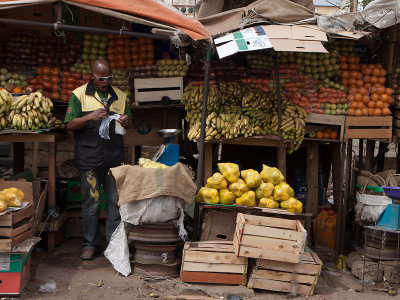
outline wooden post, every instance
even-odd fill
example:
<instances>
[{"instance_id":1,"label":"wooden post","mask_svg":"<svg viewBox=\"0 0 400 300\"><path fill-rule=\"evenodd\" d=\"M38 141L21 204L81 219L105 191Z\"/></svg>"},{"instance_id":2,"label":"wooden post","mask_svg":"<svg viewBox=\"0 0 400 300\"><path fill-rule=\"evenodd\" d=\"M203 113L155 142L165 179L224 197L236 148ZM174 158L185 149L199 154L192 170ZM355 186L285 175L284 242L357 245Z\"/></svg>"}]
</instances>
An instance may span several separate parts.
<instances>
[{"instance_id":1,"label":"wooden post","mask_svg":"<svg viewBox=\"0 0 400 300\"><path fill-rule=\"evenodd\" d=\"M375 147L375 141L373 140L369 140L368 138L366 145L366 156L365 169L373 173L373 162Z\"/></svg>"},{"instance_id":2,"label":"wooden post","mask_svg":"<svg viewBox=\"0 0 400 300\"><path fill-rule=\"evenodd\" d=\"M307 146L307 163L306 186L307 190L306 201L306 213L310 214L311 212L314 217L317 213L318 199L318 180L319 150L319 146L318 142L314 141L308 141ZM306 216L306 230L311 233L311 216ZM311 234L308 234L309 239L311 236Z\"/></svg>"},{"instance_id":3,"label":"wooden post","mask_svg":"<svg viewBox=\"0 0 400 300\"><path fill-rule=\"evenodd\" d=\"M333 189L334 205L334 210L337 211L337 205L340 200L342 194L341 191L342 187L341 178L341 168L342 166L340 148L340 143L331 143L330 148L331 146L331 150L332 172Z\"/></svg>"},{"instance_id":4,"label":"wooden post","mask_svg":"<svg viewBox=\"0 0 400 300\"><path fill-rule=\"evenodd\" d=\"M13 145L13 168L14 174L16 174L24 171L24 143L22 142L14 142Z\"/></svg>"},{"instance_id":5,"label":"wooden post","mask_svg":"<svg viewBox=\"0 0 400 300\"><path fill-rule=\"evenodd\" d=\"M38 169L37 170L38 164L38 142L33 142L32 145L32 173L34 178L36 178Z\"/></svg>"},{"instance_id":6,"label":"wooden post","mask_svg":"<svg viewBox=\"0 0 400 300\"><path fill-rule=\"evenodd\" d=\"M282 173L286 178L286 154L287 148L286 144L280 143L279 147L277 149L277 167Z\"/></svg>"},{"instance_id":7,"label":"wooden post","mask_svg":"<svg viewBox=\"0 0 400 300\"><path fill-rule=\"evenodd\" d=\"M56 204L56 143L51 141L48 145L49 154L48 159L48 170L49 176L48 180L49 186L49 194L48 209L54 209ZM48 240L48 252L53 252L55 248L54 244L55 242L55 232L50 230L47 232Z\"/></svg>"},{"instance_id":8,"label":"wooden post","mask_svg":"<svg viewBox=\"0 0 400 300\"><path fill-rule=\"evenodd\" d=\"M350 184L350 178L352 170L352 140L350 139L347 144L346 158L345 179L345 183L343 197L343 205L341 222L342 222L341 226L340 247L340 253L343 253L345 237L346 227L346 223L348 211L348 203Z\"/></svg>"},{"instance_id":9,"label":"wooden post","mask_svg":"<svg viewBox=\"0 0 400 300\"><path fill-rule=\"evenodd\" d=\"M207 178L211 177L212 176L212 172L213 154L213 143L205 143L205 150L204 169L204 185L206 185Z\"/></svg>"},{"instance_id":10,"label":"wooden post","mask_svg":"<svg viewBox=\"0 0 400 300\"><path fill-rule=\"evenodd\" d=\"M359 139L359 146L358 163L358 171L363 170L364 166L363 160L364 156L364 139Z\"/></svg>"}]
</instances>

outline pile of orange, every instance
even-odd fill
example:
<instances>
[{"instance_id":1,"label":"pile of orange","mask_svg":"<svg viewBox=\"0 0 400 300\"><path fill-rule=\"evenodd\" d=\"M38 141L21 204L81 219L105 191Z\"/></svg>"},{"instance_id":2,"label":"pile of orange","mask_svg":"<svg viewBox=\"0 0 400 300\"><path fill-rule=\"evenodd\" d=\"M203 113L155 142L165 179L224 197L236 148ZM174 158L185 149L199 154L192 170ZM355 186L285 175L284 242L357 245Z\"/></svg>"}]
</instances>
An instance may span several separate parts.
<instances>
[{"instance_id":1,"label":"pile of orange","mask_svg":"<svg viewBox=\"0 0 400 300\"><path fill-rule=\"evenodd\" d=\"M130 69L131 65L136 66L140 66L155 65L155 60L154 47L153 40L145 38L139 38L135 40L131 40L130 38L125 36L121 36L109 35L108 38L107 52L107 56L112 68L117 69L125 70Z\"/></svg>"},{"instance_id":2,"label":"pile of orange","mask_svg":"<svg viewBox=\"0 0 400 300\"><path fill-rule=\"evenodd\" d=\"M349 92L348 99L349 103L348 116L375 116L390 115L389 105L393 102L392 98L393 90L385 87L386 76L387 74L386 70L379 64L359 65L359 57L351 56L340 56L341 68L342 84L346 86Z\"/></svg>"},{"instance_id":3,"label":"pile of orange","mask_svg":"<svg viewBox=\"0 0 400 300\"><path fill-rule=\"evenodd\" d=\"M332 129L328 127L323 130L325 131L317 131L315 135L316 138L319 139L337 139L338 137L338 133L334 130L332 130Z\"/></svg>"}]
</instances>

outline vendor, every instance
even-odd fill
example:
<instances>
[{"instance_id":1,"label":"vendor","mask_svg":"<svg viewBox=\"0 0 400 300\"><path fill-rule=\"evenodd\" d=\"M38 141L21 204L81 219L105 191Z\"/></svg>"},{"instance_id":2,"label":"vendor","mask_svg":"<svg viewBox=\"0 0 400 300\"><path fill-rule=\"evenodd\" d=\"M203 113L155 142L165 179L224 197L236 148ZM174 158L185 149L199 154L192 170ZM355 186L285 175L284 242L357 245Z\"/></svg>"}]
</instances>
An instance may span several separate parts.
<instances>
[{"instance_id":1,"label":"vendor","mask_svg":"<svg viewBox=\"0 0 400 300\"><path fill-rule=\"evenodd\" d=\"M86 84L74 90L71 96L65 119L66 129L74 131L75 162L80 171L83 198L82 211L82 225L84 241L80 258L86 260L90 260L100 253L102 243L99 226L100 186L102 185L106 195L107 203L106 238L107 245L113 233L120 222L120 215L118 205L118 195L116 183L109 173L110 168L119 166L124 163L124 147L123 136L114 132L117 125L114 120L110 123L109 134L110 140L104 139L99 136L99 128L102 120L113 114L120 114L120 118L115 121L125 128L130 128L132 117L125 93L119 89L112 86L111 82L113 78L110 64L104 60L96 60L92 67L93 75L91 80Z\"/></svg>"}]
</instances>

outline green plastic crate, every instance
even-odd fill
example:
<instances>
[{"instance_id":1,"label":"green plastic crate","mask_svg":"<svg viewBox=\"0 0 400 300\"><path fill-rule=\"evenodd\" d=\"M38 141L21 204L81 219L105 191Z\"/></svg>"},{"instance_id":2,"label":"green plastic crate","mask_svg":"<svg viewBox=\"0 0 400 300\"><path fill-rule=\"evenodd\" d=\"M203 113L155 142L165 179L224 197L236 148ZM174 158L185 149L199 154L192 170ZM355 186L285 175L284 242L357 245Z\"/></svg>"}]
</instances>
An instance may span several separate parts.
<instances>
[{"instance_id":1,"label":"green plastic crate","mask_svg":"<svg viewBox=\"0 0 400 300\"><path fill-rule=\"evenodd\" d=\"M83 197L81 191L81 182L79 181L68 181L68 187L66 199L66 204L71 206L76 205L82 205ZM100 209L105 211L106 207L106 195L102 186L100 188Z\"/></svg>"},{"instance_id":2,"label":"green plastic crate","mask_svg":"<svg viewBox=\"0 0 400 300\"><path fill-rule=\"evenodd\" d=\"M31 252L27 253L0 253L0 272L21 272L24 266L28 260L31 256Z\"/></svg>"}]
</instances>

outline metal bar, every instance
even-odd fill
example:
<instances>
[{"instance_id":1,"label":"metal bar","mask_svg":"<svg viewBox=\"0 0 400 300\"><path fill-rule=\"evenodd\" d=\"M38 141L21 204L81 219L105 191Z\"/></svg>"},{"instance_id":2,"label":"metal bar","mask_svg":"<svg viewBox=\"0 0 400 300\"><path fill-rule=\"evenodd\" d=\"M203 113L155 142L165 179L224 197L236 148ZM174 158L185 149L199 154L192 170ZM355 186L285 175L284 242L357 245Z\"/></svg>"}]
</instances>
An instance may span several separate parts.
<instances>
[{"instance_id":1,"label":"metal bar","mask_svg":"<svg viewBox=\"0 0 400 300\"><path fill-rule=\"evenodd\" d=\"M342 227L341 229L343 214L343 191L341 191L340 194L339 200L336 207L337 207L337 212L338 216L337 223L336 231L335 244L335 250L338 255L340 253L341 245L341 237ZM343 186L344 166L344 162L346 147L346 143L342 143L341 148L342 146L341 153L341 158L342 166L340 174L340 182L342 188Z\"/></svg>"},{"instance_id":2,"label":"metal bar","mask_svg":"<svg viewBox=\"0 0 400 300\"><path fill-rule=\"evenodd\" d=\"M56 30L78 31L83 32L95 33L102 34L107 34L122 35L132 37L141 37L162 40L170 40L169 36L153 34L144 33L127 31L121 30L115 30L98 28L81 26L69 25L57 23L49 23L33 21L13 19L9 18L0 18L0 23L7 24L19 25L30 26L35 27L33 26L48 28Z\"/></svg>"},{"instance_id":3,"label":"metal bar","mask_svg":"<svg viewBox=\"0 0 400 300\"><path fill-rule=\"evenodd\" d=\"M197 174L196 181L197 191L199 190L202 184L204 172L204 160L205 138L206 119L207 111L207 106L209 87L210 64L212 59L212 47L208 47L206 54L205 68L204 79L204 83L202 111L201 124L201 131L199 143L199 152L198 159ZM197 241L198 237L200 210L200 204L196 202L195 204L194 215L193 238L192 240Z\"/></svg>"},{"instance_id":4,"label":"metal bar","mask_svg":"<svg viewBox=\"0 0 400 300\"><path fill-rule=\"evenodd\" d=\"M350 185L351 168L352 162L351 164L352 158L352 140L350 139L347 144L346 161L346 171L344 183L345 183L344 191L344 195L342 191L343 197L343 208L342 215L343 213L342 219L341 234L341 238L340 253L343 253L345 237L346 222L348 210L348 197Z\"/></svg>"},{"instance_id":5,"label":"metal bar","mask_svg":"<svg viewBox=\"0 0 400 300\"><path fill-rule=\"evenodd\" d=\"M364 154L363 156L364 144L364 139L359 139L359 146L358 163L358 168L360 170L358 171L363 170L363 158Z\"/></svg>"}]
</instances>

